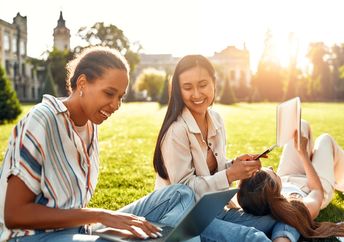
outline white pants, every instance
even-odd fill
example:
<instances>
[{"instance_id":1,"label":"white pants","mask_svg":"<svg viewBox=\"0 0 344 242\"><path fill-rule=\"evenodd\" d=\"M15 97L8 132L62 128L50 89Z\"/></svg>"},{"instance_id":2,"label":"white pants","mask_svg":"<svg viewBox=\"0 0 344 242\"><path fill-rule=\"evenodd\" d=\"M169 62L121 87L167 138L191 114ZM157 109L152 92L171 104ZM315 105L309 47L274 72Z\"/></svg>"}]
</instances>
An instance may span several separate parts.
<instances>
[{"instance_id":1,"label":"white pants","mask_svg":"<svg viewBox=\"0 0 344 242\"><path fill-rule=\"evenodd\" d=\"M312 133L309 125L306 121L302 120L301 125L301 131L302 135L309 138L308 146L307 149L314 168L319 176L324 190L324 199L321 208L325 208L332 200L334 189L340 190L344 193L344 151L329 134L323 134L316 139L313 147ZM302 160L300 158L297 151L294 146L294 141L292 140L284 146L277 173L281 178L283 182L289 182L295 184L303 191L308 194L310 190L307 185L307 180L303 166Z\"/></svg>"}]
</instances>

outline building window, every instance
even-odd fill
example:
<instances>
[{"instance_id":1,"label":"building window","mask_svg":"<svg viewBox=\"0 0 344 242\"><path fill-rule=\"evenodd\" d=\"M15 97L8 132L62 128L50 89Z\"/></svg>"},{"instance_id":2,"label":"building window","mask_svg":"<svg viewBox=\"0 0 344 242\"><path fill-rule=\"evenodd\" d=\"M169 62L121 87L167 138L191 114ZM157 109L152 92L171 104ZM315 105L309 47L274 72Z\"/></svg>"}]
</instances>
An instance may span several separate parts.
<instances>
[{"instance_id":1,"label":"building window","mask_svg":"<svg viewBox=\"0 0 344 242\"><path fill-rule=\"evenodd\" d=\"M10 49L10 42L9 33L6 33L5 31L4 38L4 49L5 51L9 51Z\"/></svg>"},{"instance_id":2,"label":"building window","mask_svg":"<svg viewBox=\"0 0 344 242\"><path fill-rule=\"evenodd\" d=\"M35 89L36 88L32 87L32 99L35 99Z\"/></svg>"},{"instance_id":3,"label":"building window","mask_svg":"<svg viewBox=\"0 0 344 242\"><path fill-rule=\"evenodd\" d=\"M17 52L17 41L16 37L13 37L12 40L12 52L15 53Z\"/></svg>"},{"instance_id":4,"label":"building window","mask_svg":"<svg viewBox=\"0 0 344 242\"><path fill-rule=\"evenodd\" d=\"M20 54L25 56L26 54L25 42L22 40L20 42Z\"/></svg>"},{"instance_id":5,"label":"building window","mask_svg":"<svg viewBox=\"0 0 344 242\"><path fill-rule=\"evenodd\" d=\"M26 98L26 87L27 86L23 85L23 98Z\"/></svg>"},{"instance_id":6,"label":"building window","mask_svg":"<svg viewBox=\"0 0 344 242\"><path fill-rule=\"evenodd\" d=\"M9 76L11 75L11 64L9 60L6 60L5 63L6 74Z\"/></svg>"},{"instance_id":7,"label":"building window","mask_svg":"<svg viewBox=\"0 0 344 242\"><path fill-rule=\"evenodd\" d=\"M25 63L22 63L22 76L26 77L26 67Z\"/></svg>"}]
</instances>

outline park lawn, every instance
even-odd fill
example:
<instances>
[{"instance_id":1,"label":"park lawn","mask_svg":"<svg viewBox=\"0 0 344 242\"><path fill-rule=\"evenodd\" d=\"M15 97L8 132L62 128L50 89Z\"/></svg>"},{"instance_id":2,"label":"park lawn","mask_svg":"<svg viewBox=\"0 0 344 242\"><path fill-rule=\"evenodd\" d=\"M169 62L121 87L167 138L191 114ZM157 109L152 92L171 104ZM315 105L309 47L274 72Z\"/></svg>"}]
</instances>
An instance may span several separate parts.
<instances>
[{"instance_id":1,"label":"park lawn","mask_svg":"<svg viewBox=\"0 0 344 242\"><path fill-rule=\"evenodd\" d=\"M122 105L121 109L113 115L99 127L100 153L101 162L99 182L94 196L90 203L90 207L101 207L111 209L117 209L153 191L155 175L152 164L152 159L157 135L167 108L162 108L156 103L131 103ZM227 132L227 157L231 158L244 153L258 153L275 143L275 103L264 103L252 104L240 103L232 106L214 105L213 109L217 110L224 119ZM324 132L331 134L343 148L344 146L344 103L302 103L302 117L310 122L312 126L314 137ZM330 206L321 212L318 220L344 221L344 195L337 192ZM15 123L0 126L0 162L3 158L9 135ZM277 169L278 158L281 153L281 147L272 152L268 159L262 160L264 166L270 165ZM22 118L32 106L24 104Z\"/></svg>"}]
</instances>

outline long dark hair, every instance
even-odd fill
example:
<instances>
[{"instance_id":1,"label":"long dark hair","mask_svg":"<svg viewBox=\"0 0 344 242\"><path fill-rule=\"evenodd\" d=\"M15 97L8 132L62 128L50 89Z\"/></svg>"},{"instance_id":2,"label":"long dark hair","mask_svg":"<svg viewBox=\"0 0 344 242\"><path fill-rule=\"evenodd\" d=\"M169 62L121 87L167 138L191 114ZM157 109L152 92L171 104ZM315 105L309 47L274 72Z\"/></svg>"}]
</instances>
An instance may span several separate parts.
<instances>
[{"instance_id":1,"label":"long dark hair","mask_svg":"<svg viewBox=\"0 0 344 242\"><path fill-rule=\"evenodd\" d=\"M261 170L254 176L248 179L242 180L239 185L240 189L237 195L238 201L243 210L254 215L260 216L270 214L276 219L292 226L298 230L304 237L308 238L338 236L344 236L344 224L338 224L330 222L314 222L306 206L301 201L295 200L288 200L281 195L281 187L266 171Z\"/></svg>"},{"instance_id":2,"label":"long dark hair","mask_svg":"<svg viewBox=\"0 0 344 242\"><path fill-rule=\"evenodd\" d=\"M166 171L163 163L163 159L161 151L161 143L164 136L170 126L177 118L182 112L185 105L182 98L181 93L179 81L179 76L184 72L197 66L201 67L208 71L215 84L215 72L214 68L209 60L205 57L201 55L187 55L181 59L178 63L176 67L173 75L172 80L171 92L166 114L161 128L158 136L154 153L153 163L155 171L164 179L168 179L168 175Z\"/></svg>"}]
</instances>

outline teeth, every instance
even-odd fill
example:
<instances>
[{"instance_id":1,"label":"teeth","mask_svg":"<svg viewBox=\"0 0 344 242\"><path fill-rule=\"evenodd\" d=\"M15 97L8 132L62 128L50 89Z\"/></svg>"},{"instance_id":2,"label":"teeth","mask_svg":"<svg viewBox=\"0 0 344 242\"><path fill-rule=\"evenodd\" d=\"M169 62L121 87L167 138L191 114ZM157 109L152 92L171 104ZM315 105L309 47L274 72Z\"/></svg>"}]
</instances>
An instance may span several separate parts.
<instances>
[{"instance_id":1,"label":"teeth","mask_svg":"<svg viewBox=\"0 0 344 242\"><path fill-rule=\"evenodd\" d=\"M109 117L110 115L110 114L102 110L100 111L104 116Z\"/></svg>"},{"instance_id":2,"label":"teeth","mask_svg":"<svg viewBox=\"0 0 344 242\"><path fill-rule=\"evenodd\" d=\"M194 101L193 103L198 105L199 104L205 103L204 102L204 100L200 101L196 101L198 102Z\"/></svg>"}]
</instances>

